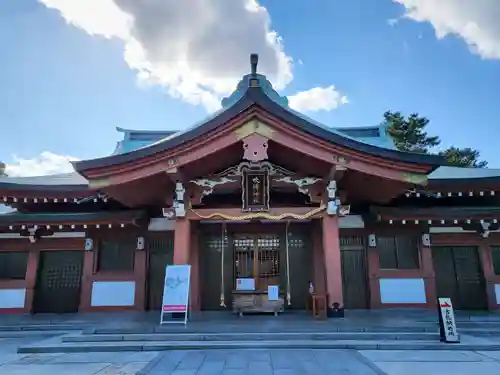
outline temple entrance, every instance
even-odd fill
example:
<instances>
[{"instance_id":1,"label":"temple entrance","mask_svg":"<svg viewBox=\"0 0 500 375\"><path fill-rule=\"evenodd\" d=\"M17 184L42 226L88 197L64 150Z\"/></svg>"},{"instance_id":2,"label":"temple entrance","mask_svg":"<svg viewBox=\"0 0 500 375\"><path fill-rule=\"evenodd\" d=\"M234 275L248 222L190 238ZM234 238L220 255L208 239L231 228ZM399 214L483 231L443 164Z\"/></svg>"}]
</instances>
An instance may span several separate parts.
<instances>
[{"instance_id":1,"label":"temple entrance","mask_svg":"<svg viewBox=\"0 0 500 375\"><path fill-rule=\"evenodd\" d=\"M39 263L34 297L33 308L33 313L70 313L77 312L79 308L83 261L83 251L45 251L40 253Z\"/></svg>"},{"instance_id":2,"label":"temple entrance","mask_svg":"<svg viewBox=\"0 0 500 375\"><path fill-rule=\"evenodd\" d=\"M275 234L239 234L234 236L233 240L234 262L234 276L235 280L239 278L253 278L255 281L255 289L266 291L269 285L278 285L282 287L281 268L280 255L281 251L281 239L279 235Z\"/></svg>"},{"instance_id":3,"label":"temple entrance","mask_svg":"<svg viewBox=\"0 0 500 375\"><path fill-rule=\"evenodd\" d=\"M166 265L173 263L173 255L174 239L173 232L168 232L168 234L156 235L158 236L152 235L146 240L146 249L148 256L147 292L147 300L146 298L147 309L152 310L160 310L162 305L163 291Z\"/></svg>"},{"instance_id":4,"label":"temple entrance","mask_svg":"<svg viewBox=\"0 0 500 375\"><path fill-rule=\"evenodd\" d=\"M308 229L308 224L290 223L287 242L285 223L258 225L235 224L226 226L221 224L205 225L199 243L200 259L201 310L209 310L232 309L233 293L236 288L236 281L240 278L250 278L254 280L255 290L267 294L267 288L271 285L278 285L280 294L285 300L285 309L305 309L308 297L308 283L311 278L312 254ZM290 295L290 305L287 298L288 291Z\"/></svg>"},{"instance_id":5,"label":"temple entrance","mask_svg":"<svg viewBox=\"0 0 500 375\"><path fill-rule=\"evenodd\" d=\"M366 257L366 251L364 246L362 237L340 237L341 249L341 260L344 307L347 309L365 309L369 308L369 299Z\"/></svg>"},{"instance_id":6,"label":"temple entrance","mask_svg":"<svg viewBox=\"0 0 500 375\"><path fill-rule=\"evenodd\" d=\"M450 297L455 308L460 309L487 309L487 299L484 276L480 262L478 251L477 247L465 246L446 247L432 247L433 264L436 277L436 287L437 297Z\"/></svg>"}]
</instances>

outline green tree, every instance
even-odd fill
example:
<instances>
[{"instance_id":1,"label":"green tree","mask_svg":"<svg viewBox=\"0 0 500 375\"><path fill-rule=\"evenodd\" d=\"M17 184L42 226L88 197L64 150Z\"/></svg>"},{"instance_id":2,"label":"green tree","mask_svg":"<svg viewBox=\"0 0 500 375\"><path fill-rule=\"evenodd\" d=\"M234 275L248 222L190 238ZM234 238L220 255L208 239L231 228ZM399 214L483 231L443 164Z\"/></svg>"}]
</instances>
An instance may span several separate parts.
<instances>
[{"instance_id":1,"label":"green tree","mask_svg":"<svg viewBox=\"0 0 500 375\"><path fill-rule=\"evenodd\" d=\"M464 167L483 168L487 166L488 162L480 159L480 155L479 151L469 148L458 148L453 146L439 153L439 155L444 156L449 163L455 166Z\"/></svg>"},{"instance_id":2,"label":"green tree","mask_svg":"<svg viewBox=\"0 0 500 375\"><path fill-rule=\"evenodd\" d=\"M433 147L438 146L441 142L438 136L429 136L425 129L429 122L428 118L422 117L415 113L406 118L399 112L388 111L384 113L384 120L388 125L388 133L393 138L396 148L401 151L430 154L435 153L431 151ZM460 167L467 167L482 168L486 167L488 163L480 159L480 155L479 151L469 148L451 147L438 153L439 155L444 156L448 162L452 165Z\"/></svg>"},{"instance_id":3,"label":"green tree","mask_svg":"<svg viewBox=\"0 0 500 375\"><path fill-rule=\"evenodd\" d=\"M388 132L393 139L397 149L401 151L420 153L429 153L431 148L441 144L438 136L430 136L424 131L429 122L428 118L422 117L415 113L406 118L399 112L394 112L388 111L384 113L384 121L389 124Z\"/></svg>"}]
</instances>

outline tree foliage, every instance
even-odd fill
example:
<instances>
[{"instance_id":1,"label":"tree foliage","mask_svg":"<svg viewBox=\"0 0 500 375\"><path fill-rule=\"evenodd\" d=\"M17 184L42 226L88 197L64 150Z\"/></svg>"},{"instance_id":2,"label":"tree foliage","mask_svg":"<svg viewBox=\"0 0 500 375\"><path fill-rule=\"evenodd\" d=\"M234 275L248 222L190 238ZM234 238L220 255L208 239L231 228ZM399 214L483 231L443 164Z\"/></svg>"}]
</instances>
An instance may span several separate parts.
<instances>
[{"instance_id":1,"label":"tree foliage","mask_svg":"<svg viewBox=\"0 0 500 375\"><path fill-rule=\"evenodd\" d=\"M419 153L429 153L431 148L440 144L439 136L430 136L424 131L429 122L428 118L422 117L415 113L406 118L399 112L392 112L388 111L384 113L384 120L391 125L387 130L392 137L398 150Z\"/></svg>"},{"instance_id":2,"label":"tree foliage","mask_svg":"<svg viewBox=\"0 0 500 375\"><path fill-rule=\"evenodd\" d=\"M406 118L399 112L394 112L388 111L384 113L384 119L388 125L388 133L393 138L396 148L401 151L429 154L434 154L432 148L439 145L441 141L438 136L431 136L424 130L429 123L428 119L415 113L410 115ZM460 148L452 146L445 150L438 153L438 155L444 156L448 162L452 165L460 167L466 167L483 168L487 166L487 161L481 160L479 151L471 148Z\"/></svg>"},{"instance_id":3,"label":"tree foliage","mask_svg":"<svg viewBox=\"0 0 500 375\"><path fill-rule=\"evenodd\" d=\"M444 156L449 163L455 166L466 167L482 168L486 167L488 163L483 160L479 160L480 156L479 151L469 148L463 148L451 147L439 153L439 155Z\"/></svg>"}]
</instances>

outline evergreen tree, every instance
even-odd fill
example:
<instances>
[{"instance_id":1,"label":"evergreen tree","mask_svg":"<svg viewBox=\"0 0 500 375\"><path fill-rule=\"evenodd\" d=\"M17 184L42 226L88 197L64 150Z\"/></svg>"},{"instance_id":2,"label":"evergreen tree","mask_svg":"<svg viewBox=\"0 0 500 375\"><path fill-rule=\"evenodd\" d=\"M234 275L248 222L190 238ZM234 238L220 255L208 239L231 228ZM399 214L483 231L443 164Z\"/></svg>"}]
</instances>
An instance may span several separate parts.
<instances>
[{"instance_id":1,"label":"evergreen tree","mask_svg":"<svg viewBox=\"0 0 500 375\"><path fill-rule=\"evenodd\" d=\"M440 144L439 136L430 136L424 131L429 122L428 118L422 117L415 113L406 118L399 112L394 112L388 111L384 113L384 121L389 124L388 131L393 139L398 150L402 151L420 153L429 153L431 148Z\"/></svg>"},{"instance_id":2,"label":"evergreen tree","mask_svg":"<svg viewBox=\"0 0 500 375\"><path fill-rule=\"evenodd\" d=\"M444 156L449 163L455 166L464 167L484 168L488 165L487 161L479 160L480 156L479 151L469 148L458 148L453 146L443 151L438 154Z\"/></svg>"},{"instance_id":3,"label":"evergreen tree","mask_svg":"<svg viewBox=\"0 0 500 375\"><path fill-rule=\"evenodd\" d=\"M388 125L388 133L393 138L396 148L401 151L429 154L432 154L432 148L442 143L438 136L429 136L425 129L429 122L428 118L422 117L415 113L406 118L399 112L388 111L384 113L384 119ZM480 155L479 151L469 148L452 147L438 153L439 155L444 156L451 165L461 167L467 167L482 168L486 167L488 163L480 159Z\"/></svg>"}]
</instances>

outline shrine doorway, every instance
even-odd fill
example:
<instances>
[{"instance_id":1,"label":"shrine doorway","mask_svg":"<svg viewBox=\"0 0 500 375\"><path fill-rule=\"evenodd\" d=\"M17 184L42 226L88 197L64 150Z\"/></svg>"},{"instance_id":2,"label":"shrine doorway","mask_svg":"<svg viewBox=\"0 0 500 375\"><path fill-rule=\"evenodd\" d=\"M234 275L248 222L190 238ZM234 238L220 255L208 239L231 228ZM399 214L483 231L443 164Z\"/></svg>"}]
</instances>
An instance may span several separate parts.
<instances>
[{"instance_id":1,"label":"shrine doorway","mask_svg":"<svg viewBox=\"0 0 500 375\"><path fill-rule=\"evenodd\" d=\"M255 290L266 291L269 285L279 285L280 294L285 297L285 309L306 310L309 293L309 282L312 277L312 253L309 223L293 223L282 223L220 224L208 225L201 238L199 248L200 254L201 310L207 310L232 309L232 294L236 287L236 279L241 278L254 278Z\"/></svg>"}]
</instances>

